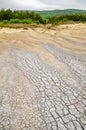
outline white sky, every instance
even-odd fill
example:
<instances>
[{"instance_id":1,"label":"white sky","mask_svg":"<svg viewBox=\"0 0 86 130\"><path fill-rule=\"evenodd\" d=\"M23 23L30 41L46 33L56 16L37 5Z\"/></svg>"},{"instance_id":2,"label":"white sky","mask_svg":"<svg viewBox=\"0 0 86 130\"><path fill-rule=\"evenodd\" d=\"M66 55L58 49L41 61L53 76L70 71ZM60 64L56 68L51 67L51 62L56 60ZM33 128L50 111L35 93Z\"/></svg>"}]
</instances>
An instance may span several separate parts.
<instances>
[{"instance_id":1,"label":"white sky","mask_svg":"<svg viewBox=\"0 0 86 130\"><path fill-rule=\"evenodd\" d=\"M70 0L72 1L66 0L0 0L0 8L4 8L8 9L6 8L17 9L21 9L36 10L44 10L59 9L70 9L68 8L74 9L72 8L81 9L86 9L86 0Z\"/></svg>"}]
</instances>

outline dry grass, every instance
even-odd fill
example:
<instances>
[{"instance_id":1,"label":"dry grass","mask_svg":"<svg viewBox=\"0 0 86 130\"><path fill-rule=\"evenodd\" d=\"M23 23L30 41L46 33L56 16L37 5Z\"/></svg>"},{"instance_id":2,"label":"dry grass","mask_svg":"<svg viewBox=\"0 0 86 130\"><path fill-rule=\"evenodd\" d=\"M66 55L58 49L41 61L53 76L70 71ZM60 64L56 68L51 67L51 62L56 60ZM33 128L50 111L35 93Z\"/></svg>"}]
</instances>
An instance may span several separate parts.
<instances>
[{"instance_id":1,"label":"dry grass","mask_svg":"<svg viewBox=\"0 0 86 130\"><path fill-rule=\"evenodd\" d=\"M35 24L0 24L0 27L4 27L8 28L6 27L11 28L17 29L20 28L27 29L28 27L35 28L41 25Z\"/></svg>"},{"instance_id":2,"label":"dry grass","mask_svg":"<svg viewBox=\"0 0 86 130\"><path fill-rule=\"evenodd\" d=\"M34 28L32 29L40 27L49 29L53 29L57 26L62 25L66 25L71 24L69 25L74 24L81 24L81 22L77 22L69 21L67 22L55 24L44 24L46 25L40 24L35 24L37 23L31 24L23 24L19 23L18 25L17 23L15 24L6 23L8 24L1 23L3 24L0 23L0 27L2 28L5 27L8 28L6 27L11 28L17 29L22 28L26 30L29 28ZM84 22L83 24L85 24Z\"/></svg>"}]
</instances>

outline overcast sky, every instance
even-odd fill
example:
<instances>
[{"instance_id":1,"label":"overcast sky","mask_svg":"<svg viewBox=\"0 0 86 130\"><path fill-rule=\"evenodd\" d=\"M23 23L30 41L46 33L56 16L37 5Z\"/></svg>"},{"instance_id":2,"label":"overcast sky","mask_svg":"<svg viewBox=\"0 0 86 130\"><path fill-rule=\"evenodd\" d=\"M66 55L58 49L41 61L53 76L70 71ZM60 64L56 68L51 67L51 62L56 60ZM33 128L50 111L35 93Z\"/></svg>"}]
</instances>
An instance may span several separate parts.
<instances>
[{"instance_id":1,"label":"overcast sky","mask_svg":"<svg viewBox=\"0 0 86 130\"><path fill-rule=\"evenodd\" d=\"M86 0L0 0L0 8L4 8L9 9L7 8L14 9L23 9L27 10L25 9L30 10L45 10L60 9L70 9L68 8L74 9L72 8L81 9L85 9L86 11Z\"/></svg>"}]
</instances>

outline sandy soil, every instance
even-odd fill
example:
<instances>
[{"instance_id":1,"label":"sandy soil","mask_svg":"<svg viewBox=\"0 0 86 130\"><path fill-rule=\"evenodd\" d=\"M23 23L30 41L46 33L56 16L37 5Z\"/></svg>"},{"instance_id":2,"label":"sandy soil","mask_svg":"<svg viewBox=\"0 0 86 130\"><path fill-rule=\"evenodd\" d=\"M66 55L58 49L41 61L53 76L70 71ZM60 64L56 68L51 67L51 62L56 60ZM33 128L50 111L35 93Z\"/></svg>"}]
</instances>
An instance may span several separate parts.
<instances>
[{"instance_id":1,"label":"sandy soil","mask_svg":"<svg viewBox=\"0 0 86 130\"><path fill-rule=\"evenodd\" d=\"M86 69L86 24L80 24L70 24L55 26L48 25L45 27L43 26L35 28L28 28L28 30L20 29L0 28L0 130L85 130L86 128Z\"/></svg>"}]
</instances>

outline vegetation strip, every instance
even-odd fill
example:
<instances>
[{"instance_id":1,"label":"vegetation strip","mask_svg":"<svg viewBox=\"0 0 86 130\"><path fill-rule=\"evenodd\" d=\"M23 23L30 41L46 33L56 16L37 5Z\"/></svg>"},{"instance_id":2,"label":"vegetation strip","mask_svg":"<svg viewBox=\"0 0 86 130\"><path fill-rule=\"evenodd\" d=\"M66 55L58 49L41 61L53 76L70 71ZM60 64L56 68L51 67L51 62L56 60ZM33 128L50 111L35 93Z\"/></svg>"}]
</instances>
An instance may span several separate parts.
<instances>
[{"instance_id":1,"label":"vegetation strip","mask_svg":"<svg viewBox=\"0 0 86 130\"><path fill-rule=\"evenodd\" d=\"M49 23L54 24L64 23L68 22L67 23L71 21L76 22L86 22L86 14L82 13L76 14L65 14L60 16L56 15L55 16L53 15L49 16L46 18L43 17L39 12L29 11L21 11L15 10L13 11L9 9L6 10L2 9L0 11L0 26L3 26L5 24L34 24L32 23L41 24L45 24Z\"/></svg>"}]
</instances>

